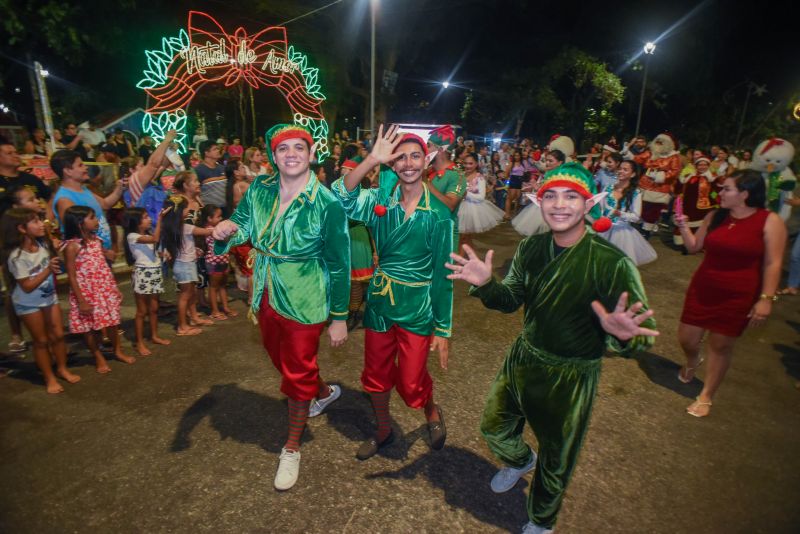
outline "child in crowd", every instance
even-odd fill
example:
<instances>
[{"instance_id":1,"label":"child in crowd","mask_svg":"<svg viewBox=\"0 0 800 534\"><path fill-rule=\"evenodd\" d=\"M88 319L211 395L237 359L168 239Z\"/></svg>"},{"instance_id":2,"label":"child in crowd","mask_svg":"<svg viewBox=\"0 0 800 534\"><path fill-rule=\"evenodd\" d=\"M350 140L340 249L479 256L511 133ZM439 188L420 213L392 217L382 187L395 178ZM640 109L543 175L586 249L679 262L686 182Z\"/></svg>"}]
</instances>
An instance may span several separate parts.
<instances>
[{"instance_id":1,"label":"child in crowd","mask_svg":"<svg viewBox=\"0 0 800 534\"><path fill-rule=\"evenodd\" d=\"M225 320L229 317L234 317L239 314L229 308L226 287L229 268L229 259L228 254L214 255L214 238L209 234L206 238L205 264L210 278L209 291L209 296L211 312L210 317L216 320ZM213 229L222 219L222 209L213 205L208 204L202 208L200 215L206 229Z\"/></svg>"},{"instance_id":2,"label":"child in crowd","mask_svg":"<svg viewBox=\"0 0 800 534\"><path fill-rule=\"evenodd\" d=\"M8 345L10 353L20 353L26 351L26 344L21 335L21 325L20 320L15 311L11 293L11 288L14 283L13 278L8 271L8 266L4 260L0 265L0 270L5 284L8 290L5 294L5 309L11 328L11 339ZM33 189L28 186L18 184L10 187L3 198L2 207L3 212L10 208L23 208L32 210L37 213L40 219L44 217L45 205L36 195ZM46 235L50 234L48 225L46 221L45 230ZM57 243L53 242L51 246L56 247Z\"/></svg>"},{"instance_id":3,"label":"child in crowd","mask_svg":"<svg viewBox=\"0 0 800 534\"><path fill-rule=\"evenodd\" d=\"M169 345L170 341L159 337L157 333L159 300L158 295L164 292L163 283L162 261L154 246L159 242L161 230L161 216L159 218L154 231L151 235L152 220L144 208L128 208L123 215L123 226L126 234L125 249L127 264L133 265L132 284L136 304L135 327L137 352L143 357L153 354L144 343L144 318L149 315L151 339L154 344ZM162 215L166 212L171 208L166 208Z\"/></svg>"},{"instance_id":4,"label":"child in crowd","mask_svg":"<svg viewBox=\"0 0 800 534\"><path fill-rule=\"evenodd\" d=\"M194 325L204 324L205 320L201 318L194 307L197 296L197 289L196 285L198 278L196 248L194 240L195 236L206 238L212 234L214 228L203 228L184 222L185 218L189 216L189 204L184 196L174 195L165 200L165 208L172 208L161 215L161 228L160 245L168 254L167 261L173 269L173 275L179 287L178 306L178 321L177 336L187 336L200 334L202 330Z\"/></svg>"},{"instance_id":5,"label":"child in crowd","mask_svg":"<svg viewBox=\"0 0 800 534\"><path fill-rule=\"evenodd\" d=\"M64 250L66 266L70 285L70 309L69 316L70 330L75 333L83 333L88 347L95 358L97 373L104 374L112 371L99 348L95 333L105 328L117 359L132 365L136 359L125 354L122 350L118 329L122 296L117 286L112 272L103 254L101 242L95 234L100 224L93 209L86 206L73 205L66 210L64 216Z\"/></svg>"},{"instance_id":6,"label":"child in crowd","mask_svg":"<svg viewBox=\"0 0 800 534\"><path fill-rule=\"evenodd\" d=\"M63 388L56 379L56 375L71 384L80 381L80 377L70 372L66 366L67 355L62 323L62 315L58 303L54 276L60 270L60 260L54 253L45 231L45 226L35 210L15 207L7 211L2 220L2 260L7 264L13 288L12 299L14 310L30 333L33 340L35 362L43 376L47 393L54 394L62 392ZM56 363L56 374L52 373L52 357Z\"/></svg>"}]
</instances>

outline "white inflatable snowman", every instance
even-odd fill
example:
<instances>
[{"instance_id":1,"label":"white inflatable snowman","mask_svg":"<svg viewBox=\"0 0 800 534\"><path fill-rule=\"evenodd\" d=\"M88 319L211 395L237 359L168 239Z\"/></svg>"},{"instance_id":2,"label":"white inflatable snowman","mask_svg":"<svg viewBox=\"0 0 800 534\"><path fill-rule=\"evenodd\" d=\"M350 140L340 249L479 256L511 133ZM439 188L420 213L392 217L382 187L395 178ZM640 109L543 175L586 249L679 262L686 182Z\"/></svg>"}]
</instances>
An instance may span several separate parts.
<instances>
[{"instance_id":1,"label":"white inflatable snowman","mask_svg":"<svg viewBox=\"0 0 800 534\"><path fill-rule=\"evenodd\" d=\"M791 214L791 206L785 204L785 200L791 197L797 181L796 177L789 166L793 159L795 152L793 145L784 139L776 138L771 138L761 142L756 148L753 154L753 160L750 166L751 169L761 172L767 187L767 208L779 214L785 222Z\"/></svg>"}]
</instances>

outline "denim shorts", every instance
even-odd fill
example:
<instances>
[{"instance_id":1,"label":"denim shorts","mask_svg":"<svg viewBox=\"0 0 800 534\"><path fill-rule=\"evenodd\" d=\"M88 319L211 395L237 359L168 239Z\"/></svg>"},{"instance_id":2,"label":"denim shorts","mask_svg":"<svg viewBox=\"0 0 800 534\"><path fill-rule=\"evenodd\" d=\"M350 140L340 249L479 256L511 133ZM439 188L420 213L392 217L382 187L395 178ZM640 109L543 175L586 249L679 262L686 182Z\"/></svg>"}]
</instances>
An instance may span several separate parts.
<instances>
[{"instance_id":1,"label":"denim shorts","mask_svg":"<svg viewBox=\"0 0 800 534\"><path fill-rule=\"evenodd\" d=\"M173 267L173 277L178 284L189 283L193 283L198 281L198 275L196 262L185 262L175 260Z\"/></svg>"},{"instance_id":2,"label":"denim shorts","mask_svg":"<svg viewBox=\"0 0 800 534\"><path fill-rule=\"evenodd\" d=\"M58 300L57 295L53 294L52 297L46 299L34 306L30 305L22 304L12 301L15 312L17 316L21 316L35 313L47 307L58 304Z\"/></svg>"},{"instance_id":3,"label":"denim shorts","mask_svg":"<svg viewBox=\"0 0 800 534\"><path fill-rule=\"evenodd\" d=\"M229 269L229 262L211 263L207 263L207 269L209 274L226 274Z\"/></svg>"}]
</instances>

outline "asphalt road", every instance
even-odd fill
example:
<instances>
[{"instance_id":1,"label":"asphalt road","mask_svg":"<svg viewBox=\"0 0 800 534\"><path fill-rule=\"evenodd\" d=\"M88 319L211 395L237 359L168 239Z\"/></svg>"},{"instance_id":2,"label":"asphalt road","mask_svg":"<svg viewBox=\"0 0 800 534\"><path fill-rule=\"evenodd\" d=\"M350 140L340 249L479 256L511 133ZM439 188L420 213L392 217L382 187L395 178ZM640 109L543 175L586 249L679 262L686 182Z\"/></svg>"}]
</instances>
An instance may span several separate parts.
<instances>
[{"instance_id":1,"label":"asphalt road","mask_svg":"<svg viewBox=\"0 0 800 534\"><path fill-rule=\"evenodd\" d=\"M279 378L262 350L257 330L242 316L215 326L195 338L174 338L174 313L159 329L174 342L131 366L113 361L110 376L97 375L85 350L76 355L74 369L84 379L58 396L47 395L29 356L15 366L15 374L0 381L0 531L9 533L90 532L233 532L328 533L517 532L525 522L526 483L499 497L491 492L488 481L498 467L479 435L478 424L488 386L521 324L521 311L509 317L484 309L459 282L456 288L455 322L449 371L430 366L449 431L447 446L440 453L429 450L422 414L406 408L395 394L392 401L394 423L404 438L367 462L357 462L353 453L374 427L368 401L359 390L364 330L354 332L344 347L333 351L324 336L319 360L325 378L344 387L343 398L309 424L304 439L300 480L290 492L277 493L271 485L287 425L286 402L279 390ZM787 533L800 531L800 389L800 297L781 299L766 327L747 333L738 343L733 365L706 420L690 417L684 410L701 388L703 369L693 383L684 386L674 377L683 358L675 338L685 288L701 257L687 257L656 243L660 259L641 271L662 335L652 350L633 359L607 358L589 433L557 526L557 533L694 533ZM507 265L519 238L507 224L476 240L479 248L495 247L498 271ZM124 328L130 337L133 302L123 276ZM232 306L244 313L244 304L237 300ZM3 319L1 339L9 334Z\"/></svg>"}]
</instances>

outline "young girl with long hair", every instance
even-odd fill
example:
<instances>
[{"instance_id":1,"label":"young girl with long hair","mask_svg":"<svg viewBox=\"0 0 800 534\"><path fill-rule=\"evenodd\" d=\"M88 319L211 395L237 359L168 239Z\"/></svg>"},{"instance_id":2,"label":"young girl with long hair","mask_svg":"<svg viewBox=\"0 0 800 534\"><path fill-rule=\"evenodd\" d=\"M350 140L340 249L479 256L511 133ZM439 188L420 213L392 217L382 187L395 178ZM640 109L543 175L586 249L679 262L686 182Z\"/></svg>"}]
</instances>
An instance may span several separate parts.
<instances>
[{"instance_id":1,"label":"young girl with long hair","mask_svg":"<svg viewBox=\"0 0 800 534\"><path fill-rule=\"evenodd\" d=\"M58 303L54 275L60 271L60 260L55 254L47 237L44 224L35 211L27 208L12 208L4 214L2 221L2 264L7 264L13 289L11 297L15 313L22 321L32 337L35 362L43 376L47 392L51 394L61 393L63 389L56 376L70 383L80 382L80 377L70 372L66 366L67 353L64 339L62 315ZM55 359L57 370L53 373L51 357Z\"/></svg>"},{"instance_id":2,"label":"young girl with long hair","mask_svg":"<svg viewBox=\"0 0 800 534\"><path fill-rule=\"evenodd\" d=\"M64 250L66 266L70 285L70 309L69 316L70 330L75 333L83 333L88 347L94 357L97 373L104 374L112 371L99 348L95 333L105 328L117 359L132 365L136 359L125 354L122 350L118 329L122 296L117 286L112 272L103 254L101 242L96 235L99 222L93 209L86 206L72 205L65 212L63 221L64 227Z\"/></svg>"},{"instance_id":3,"label":"young girl with long hair","mask_svg":"<svg viewBox=\"0 0 800 534\"><path fill-rule=\"evenodd\" d=\"M206 238L206 245L205 260L210 279L209 290L209 296L211 311L211 318L217 320L226 320L229 316L234 317L239 314L229 307L226 285L230 263L228 254L214 255L214 238L209 234ZM213 229L222 219L222 209L208 203L201 211L201 218L206 229Z\"/></svg>"},{"instance_id":4,"label":"young girl with long hair","mask_svg":"<svg viewBox=\"0 0 800 534\"><path fill-rule=\"evenodd\" d=\"M642 200L638 185L643 170L638 164L632 161L626 160L621 163L617 171L617 181L613 184L607 185L604 190L607 194L601 201L602 214L610 219L612 223L611 228L599 235L622 250L638 266L657 260L657 254L653 248L633 225L641 222Z\"/></svg>"},{"instance_id":5,"label":"young girl with long hair","mask_svg":"<svg viewBox=\"0 0 800 534\"><path fill-rule=\"evenodd\" d=\"M214 228L203 228L184 222L189 215L189 204L183 196L173 195L165 201L165 208L171 208L161 216L161 227L160 246L168 253L167 262L172 268L174 277L179 287L178 306L178 321L177 336L184 336L201 334L202 329L196 327L197 324L207 324L205 320L201 318L194 307L197 297L197 290L196 283L198 279L196 247L194 237L206 237L212 234Z\"/></svg>"},{"instance_id":6,"label":"young girl with long hair","mask_svg":"<svg viewBox=\"0 0 800 534\"><path fill-rule=\"evenodd\" d=\"M132 286L136 304L135 327L137 352L143 357L153 354L144 343L144 318L149 316L151 338L152 342L159 345L169 345L170 341L159 337L157 330L158 324L159 294L163 293L163 280L162 261L154 246L159 242L161 230L161 216L159 218L154 231L151 235L152 220L144 208L128 208L123 215L123 226L125 233L125 252L127 263L133 266L132 277Z\"/></svg>"}]
</instances>

